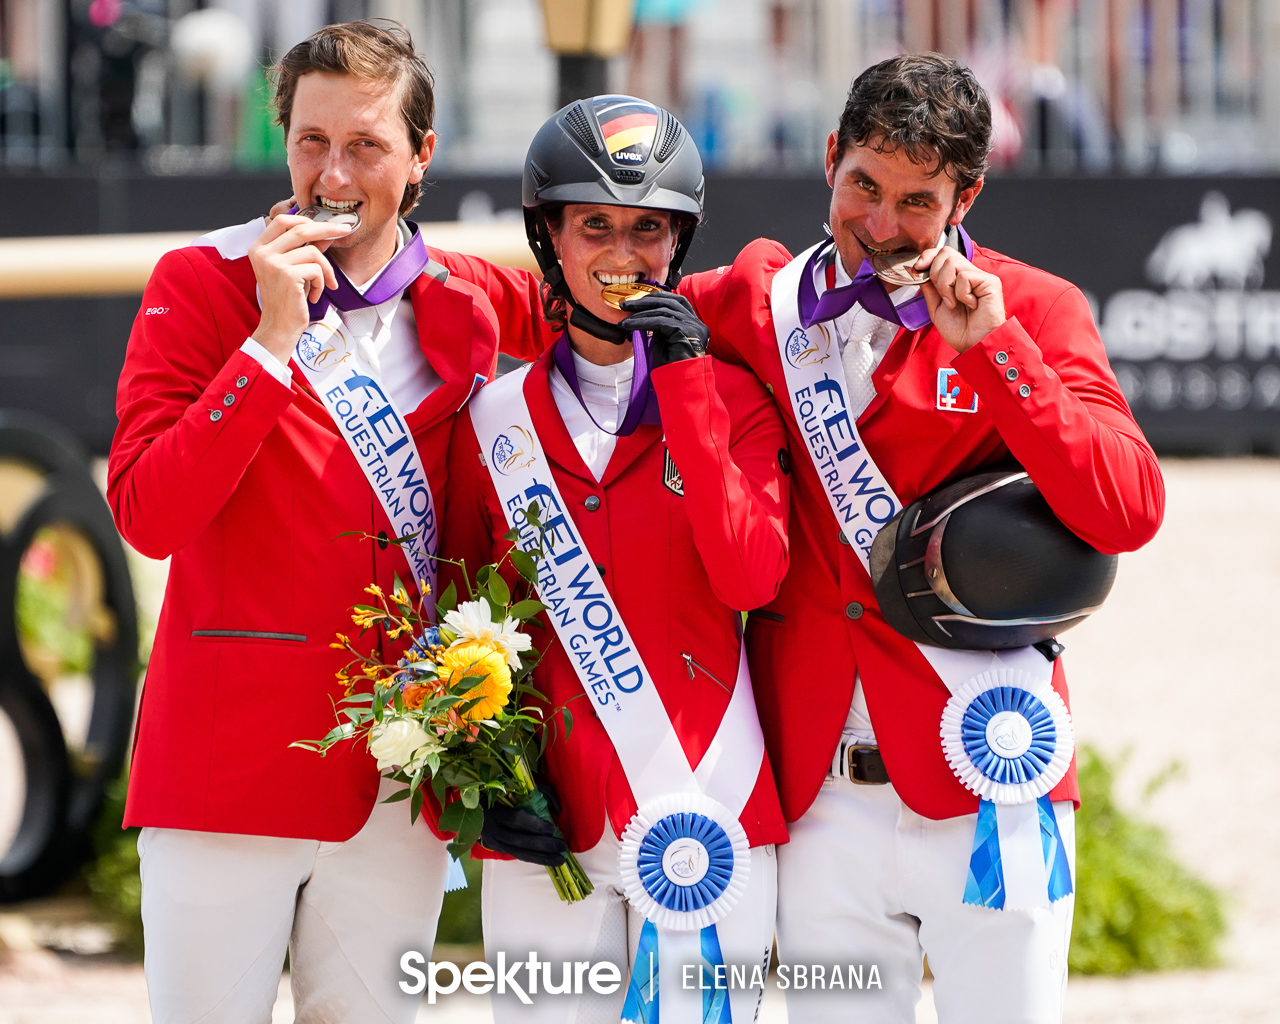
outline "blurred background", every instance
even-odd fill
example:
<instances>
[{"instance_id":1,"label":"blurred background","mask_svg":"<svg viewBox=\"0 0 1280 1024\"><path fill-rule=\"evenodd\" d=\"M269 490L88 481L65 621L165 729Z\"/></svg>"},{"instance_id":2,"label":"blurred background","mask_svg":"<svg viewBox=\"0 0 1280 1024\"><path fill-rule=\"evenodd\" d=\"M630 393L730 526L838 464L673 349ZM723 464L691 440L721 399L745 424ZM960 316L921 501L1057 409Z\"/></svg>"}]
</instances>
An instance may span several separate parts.
<instances>
[{"instance_id":1,"label":"blurred background","mask_svg":"<svg viewBox=\"0 0 1280 1024\"><path fill-rule=\"evenodd\" d=\"M969 63L992 96L997 136L990 177L966 224L978 242L1066 277L1085 290L1121 385L1163 464L1170 490L1166 528L1146 550L1126 557L1107 608L1066 638L1085 789L1069 1022L1280 1021L1279 820L1265 812L1280 796L1280 761L1272 735L1280 698L1269 640L1280 573L1280 533L1272 529L1280 486L1280 293L1271 234L1280 217L1280 0L0 0L0 830L0 1024L144 1021L135 837L119 829L131 711L164 591L167 567L123 549L98 493L114 427L115 387L143 284L158 255L209 229L252 219L289 193L283 141L270 109L267 69L287 49L326 23L384 16L405 24L437 73L437 152L417 218L429 242L531 267L519 214L521 162L536 128L564 102L608 90L638 94L674 110L687 125L707 165L707 216L686 266L697 271L728 262L754 236L775 237L796 252L818 239L829 199L820 159L854 75L895 52L941 50ZM450 896L436 959L476 956L479 922L475 888ZM457 1021L487 1020L487 1009L457 1005ZM291 1020L286 987L275 1019ZM765 1019L786 1019L771 996Z\"/></svg>"}]
</instances>

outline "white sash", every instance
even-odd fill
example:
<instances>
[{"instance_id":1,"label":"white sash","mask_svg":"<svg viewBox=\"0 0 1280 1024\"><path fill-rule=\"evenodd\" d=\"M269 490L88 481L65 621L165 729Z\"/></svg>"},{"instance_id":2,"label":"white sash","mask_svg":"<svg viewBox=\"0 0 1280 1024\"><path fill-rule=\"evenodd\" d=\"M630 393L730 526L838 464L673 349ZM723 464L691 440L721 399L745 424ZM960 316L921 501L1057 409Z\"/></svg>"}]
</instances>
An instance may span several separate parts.
<instances>
[{"instance_id":1,"label":"white sash","mask_svg":"<svg viewBox=\"0 0 1280 1024\"><path fill-rule=\"evenodd\" d=\"M525 510L536 503L550 551L539 565L538 597L549 609L545 612L617 753L639 808L624 833L619 861L629 901L658 927L663 1022L702 1022L702 993L683 989L679 964L701 962L700 933L733 909L746 883L750 865L748 845L738 817L754 789L765 751L743 645L735 688L714 738L696 768L691 767L672 722L613 599L582 542L541 447L524 395L527 366L485 387L470 404L470 413L485 461L509 525L519 532L518 546L525 550L538 546L543 536L527 522ZM663 899L663 890L679 896L705 877L715 851L692 836L657 838L676 819L696 820L725 842L720 856L731 856L731 880L709 904L682 911Z\"/></svg>"},{"instance_id":2,"label":"white sash","mask_svg":"<svg viewBox=\"0 0 1280 1024\"><path fill-rule=\"evenodd\" d=\"M791 407L835 519L865 569L869 569L869 553L878 530L902 510L902 504L864 446L846 399L846 384L837 343L829 324L816 324L807 332L800 321L798 294L801 273L819 244L802 253L775 275L771 293L771 309ZM952 696L952 703L993 686L1016 686L1025 689L1056 714L1062 702L1051 687L1052 664L1032 647L1001 651L958 651L916 644ZM1041 848L1041 821L1035 797L1014 802L1002 798L1007 792L991 797L999 824L999 861L1004 875L1003 904L1006 908L1048 906L1048 875L1052 869ZM1072 747L1069 718L1063 706L1055 723L1066 742L1065 758L1043 777L1045 794L1066 772ZM963 776L960 781L976 792Z\"/></svg>"},{"instance_id":3,"label":"white sash","mask_svg":"<svg viewBox=\"0 0 1280 1024\"><path fill-rule=\"evenodd\" d=\"M412 579L407 585L416 590L420 579L435 590L438 524L428 478L409 428L377 371L367 362L331 304L322 320L311 323L297 341L293 358L325 407L362 470L388 517L396 537L417 536L399 547L408 561Z\"/></svg>"}]
</instances>

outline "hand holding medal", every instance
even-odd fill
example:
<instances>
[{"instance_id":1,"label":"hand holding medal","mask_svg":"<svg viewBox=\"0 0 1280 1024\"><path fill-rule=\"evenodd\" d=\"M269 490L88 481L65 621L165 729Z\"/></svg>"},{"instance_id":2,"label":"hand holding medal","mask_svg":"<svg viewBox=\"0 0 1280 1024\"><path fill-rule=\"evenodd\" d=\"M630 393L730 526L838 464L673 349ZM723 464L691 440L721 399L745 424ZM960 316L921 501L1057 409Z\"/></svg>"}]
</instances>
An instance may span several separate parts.
<instances>
[{"instance_id":1,"label":"hand holding medal","mask_svg":"<svg viewBox=\"0 0 1280 1024\"><path fill-rule=\"evenodd\" d=\"M358 223L358 217L348 214L327 219L326 214L341 212L325 210L318 217L284 214L273 217L248 253L258 285L261 298L261 318L252 338L283 362L287 362L298 339L311 320L307 303L316 301L326 287L333 288L338 284L333 267L323 250L332 240L349 235Z\"/></svg>"},{"instance_id":2,"label":"hand holding medal","mask_svg":"<svg viewBox=\"0 0 1280 1024\"><path fill-rule=\"evenodd\" d=\"M997 276L979 269L957 249L949 246L938 246L926 250L913 260L911 252L873 258L872 263L878 277L890 284L919 283L932 321L949 345L958 352L964 352L1006 321L1001 282ZM883 272L877 262L886 263ZM891 274L901 279L895 280L885 274Z\"/></svg>"}]
</instances>

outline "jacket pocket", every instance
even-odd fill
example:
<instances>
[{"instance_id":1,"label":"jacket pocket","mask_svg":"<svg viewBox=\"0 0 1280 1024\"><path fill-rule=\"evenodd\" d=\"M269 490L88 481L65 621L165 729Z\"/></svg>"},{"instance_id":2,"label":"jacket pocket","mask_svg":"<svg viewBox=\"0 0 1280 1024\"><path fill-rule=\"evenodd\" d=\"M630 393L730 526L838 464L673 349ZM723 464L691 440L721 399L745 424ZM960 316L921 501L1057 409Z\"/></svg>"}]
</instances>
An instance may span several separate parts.
<instances>
[{"instance_id":1,"label":"jacket pocket","mask_svg":"<svg viewBox=\"0 0 1280 1024\"><path fill-rule=\"evenodd\" d=\"M248 640L282 642L306 643L307 635L291 633L241 630L210 629L208 630L193 630L190 635L194 639L223 640Z\"/></svg>"},{"instance_id":2,"label":"jacket pocket","mask_svg":"<svg viewBox=\"0 0 1280 1024\"><path fill-rule=\"evenodd\" d=\"M727 685L715 674L688 652L682 652L680 657L684 660L688 678L693 681L699 672L704 675L727 693L732 694L733 688Z\"/></svg>"}]
</instances>

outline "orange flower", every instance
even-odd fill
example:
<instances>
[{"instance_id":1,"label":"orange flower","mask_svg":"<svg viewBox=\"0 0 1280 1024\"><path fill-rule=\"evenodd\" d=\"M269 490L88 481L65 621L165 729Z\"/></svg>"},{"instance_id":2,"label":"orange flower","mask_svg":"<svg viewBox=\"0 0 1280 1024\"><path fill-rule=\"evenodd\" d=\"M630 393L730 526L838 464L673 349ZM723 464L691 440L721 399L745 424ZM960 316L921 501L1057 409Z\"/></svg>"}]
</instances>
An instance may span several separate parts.
<instances>
[{"instance_id":1,"label":"orange flower","mask_svg":"<svg viewBox=\"0 0 1280 1024\"><path fill-rule=\"evenodd\" d=\"M440 677L449 688L468 676L485 677L465 693L466 700L479 700L473 707L460 713L463 718L470 720L491 719L507 704L512 687L510 671L503 653L488 643L468 643L447 650L439 660Z\"/></svg>"},{"instance_id":2,"label":"orange flower","mask_svg":"<svg viewBox=\"0 0 1280 1024\"><path fill-rule=\"evenodd\" d=\"M405 708L415 710L419 709L427 697L431 693L432 687L427 685L415 683L406 686L402 693L402 700Z\"/></svg>"}]
</instances>

